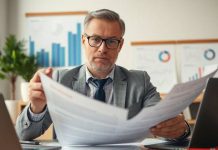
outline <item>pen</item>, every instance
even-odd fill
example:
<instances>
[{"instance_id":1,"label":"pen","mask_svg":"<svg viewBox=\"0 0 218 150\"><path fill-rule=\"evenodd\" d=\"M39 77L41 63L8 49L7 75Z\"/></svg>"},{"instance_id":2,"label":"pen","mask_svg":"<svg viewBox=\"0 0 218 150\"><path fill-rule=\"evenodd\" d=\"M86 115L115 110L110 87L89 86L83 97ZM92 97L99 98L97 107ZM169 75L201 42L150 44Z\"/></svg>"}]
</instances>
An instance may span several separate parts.
<instances>
[{"instance_id":1,"label":"pen","mask_svg":"<svg viewBox=\"0 0 218 150\"><path fill-rule=\"evenodd\" d=\"M26 144L35 145L39 145L39 141L24 141L20 140L20 144Z\"/></svg>"}]
</instances>

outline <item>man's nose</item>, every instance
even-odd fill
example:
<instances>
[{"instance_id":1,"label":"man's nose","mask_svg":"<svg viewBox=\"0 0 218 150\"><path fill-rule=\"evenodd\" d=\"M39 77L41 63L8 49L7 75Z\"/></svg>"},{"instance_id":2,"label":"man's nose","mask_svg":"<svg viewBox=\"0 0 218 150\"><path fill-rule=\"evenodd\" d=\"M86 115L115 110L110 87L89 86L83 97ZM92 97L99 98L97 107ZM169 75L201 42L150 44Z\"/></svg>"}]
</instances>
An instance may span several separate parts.
<instances>
[{"instance_id":1,"label":"man's nose","mask_svg":"<svg viewBox=\"0 0 218 150\"><path fill-rule=\"evenodd\" d=\"M107 41L102 41L102 43L98 49L99 52L106 52L108 48L107 49L106 42Z\"/></svg>"}]
</instances>

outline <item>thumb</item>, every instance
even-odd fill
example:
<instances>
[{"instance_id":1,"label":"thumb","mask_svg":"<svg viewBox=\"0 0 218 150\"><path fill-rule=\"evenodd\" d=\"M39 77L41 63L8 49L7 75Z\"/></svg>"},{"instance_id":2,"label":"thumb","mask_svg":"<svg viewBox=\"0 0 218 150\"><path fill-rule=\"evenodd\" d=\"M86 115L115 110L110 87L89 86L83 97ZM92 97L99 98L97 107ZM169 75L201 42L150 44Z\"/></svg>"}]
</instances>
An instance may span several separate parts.
<instances>
[{"instance_id":1,"label":"thumb","mask_svg":"<svg viewBox=\"0 0 218 150\"><path fill-rule=\"evenodd\" d=\"M39 74L42 73L46 74L47 76L52 77L52 69L50 66L49 68L43 69L41 69L36 72L31 80L31 82L40 82L41 81L40 78Z\"/></svg>"},{"instance_id":2,"label":"thumb","mask_svg":"<svg viewBox=\"0 0 218 150\"><path fill-rule=\"evenodd\" d=\"M33 78L29 81L32 82L40 82L40 78L39 73L43 71L42 70L38 70L34 75Z\"/></svg>"},{"instance_id":3,"label":"thumb","mask_svg":"<svg viewBox=\"0 0 218 150\"><path fill-rule=\"evenodd\" d=\"M46 69L45 69L44 73L51 78L52 76L53 69L50 67Z\"/></svg>"}]
</instances>

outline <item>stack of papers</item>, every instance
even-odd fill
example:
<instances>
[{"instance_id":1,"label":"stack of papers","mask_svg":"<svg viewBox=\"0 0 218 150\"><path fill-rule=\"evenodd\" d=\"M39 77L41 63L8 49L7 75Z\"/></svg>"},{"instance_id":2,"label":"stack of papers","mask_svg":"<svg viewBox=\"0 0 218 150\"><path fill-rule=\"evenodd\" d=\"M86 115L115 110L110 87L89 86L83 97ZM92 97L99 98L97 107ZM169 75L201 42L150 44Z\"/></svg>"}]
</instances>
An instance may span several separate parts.
<instances>
[{"instance_id":1,"label":"stack of papers","mask_svg":"<svg viewBox=\"0 0 218 150\"><path fill-rule=\"evenodd\" d=\"M185 108L191 104L194 99L198 96L205 87L208 79L216 73L217 70L212 73L200 79L185 83L175 85L165 98L156 105L154 106L142 109L136 116L129 120L127 119L128 113L127 109L120 108L97 101L76 92L54 81L45 75L44 74L40 74L41 79L47 100L47 104L51 117L53 121L58 140L62 146L83 145L109 144L124 143L137 142L141 141L149 135L149 129L159 123L163 121L174 117L181 113Z\"/></svg>"}]
</instances>

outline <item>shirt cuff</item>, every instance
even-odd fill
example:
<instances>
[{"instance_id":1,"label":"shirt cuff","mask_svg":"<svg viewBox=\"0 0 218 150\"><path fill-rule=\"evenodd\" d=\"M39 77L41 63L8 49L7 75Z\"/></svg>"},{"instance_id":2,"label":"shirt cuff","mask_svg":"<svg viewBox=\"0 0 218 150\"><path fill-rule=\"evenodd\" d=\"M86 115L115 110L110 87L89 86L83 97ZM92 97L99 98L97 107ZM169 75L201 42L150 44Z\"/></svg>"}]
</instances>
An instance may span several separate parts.
<instances>
[{"instance_id":1,"label":"shirt cuff","mask_svg":"<svg viewBox=\"0 0 218 150\"><path fill-rule=\"evenodd\" d=\"M38 114L32 112L30 108L30 106L29 104L28 113L29 115L28 116L31 121L36 122L40 121L44 116L47 110L47 106L44 110L44 111Z\"/></svg>"}]
</instances>

